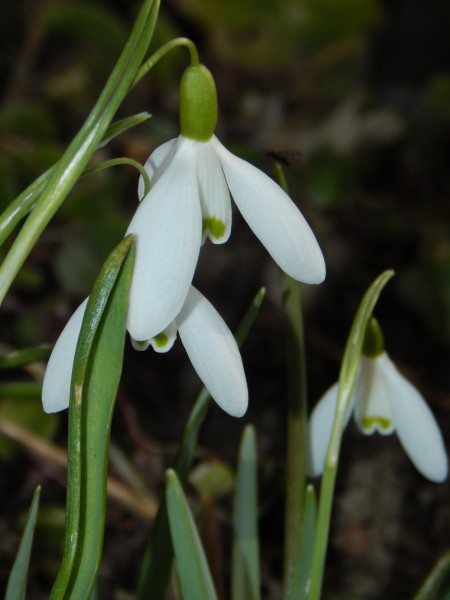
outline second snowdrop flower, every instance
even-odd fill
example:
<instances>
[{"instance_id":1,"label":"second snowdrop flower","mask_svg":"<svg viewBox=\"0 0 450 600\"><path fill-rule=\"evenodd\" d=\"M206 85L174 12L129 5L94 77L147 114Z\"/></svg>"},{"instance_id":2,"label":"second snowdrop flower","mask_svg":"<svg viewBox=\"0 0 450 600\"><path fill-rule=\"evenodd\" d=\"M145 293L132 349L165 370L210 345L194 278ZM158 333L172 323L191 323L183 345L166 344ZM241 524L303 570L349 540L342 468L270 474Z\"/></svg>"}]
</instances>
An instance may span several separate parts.
<instances>
[{"instance_id":1,"label":"second snowdrop flower","mask_svg":"<svg viewBox=\"0 0 450 600\"><path fill-rule=\"evenodd\" d=\"M233 416L240 417L246 412L248 401L248 390L240 353L233 336L223 320L211 304L198 290L191 286L181 311L167 329L153 339L143 343L133 342L135 349L144 350L151 344L158 352L165 352L171 348L178 332L192 364L213 398L223 410ZM72 372L76 348L87 303L87 298L74 313L56 343L48 363L44 378L42 396L44 410L49 413L66 409L69 405Z\"/></svg>"},{"instance_id":2,"label":"second snowdrop flower","mask_svg":"<svg viewBox=\"0 0 450 600\"><path fill-rule=\"evenodd\" d=\"M142 201L127 231L136 237L136 255L134 276L131 290L128 328L132 337L139 341L150 339L166 328L181 310L192 280L201 244L207 236L215 243L227 242L231 228L231 208L230 191L240 211L254 232L281 268L296 280L318 284L325 278L325 266L323 256L313 232L296 206L282 189L269 177L252 165L230 153L214 135L217 119L217 97L214 81L209 71L202 64L187 68L181 80L180 99L180 135L156 149L146 163L145 167L152 183L151 191L144 197L144 184L140 181L139 196Z\"/></svg>"},{"instance_id":3,"label":"second snowdrop flower","mask_svg":"<svg viewBox=\"0 0 450 600\"><path fill-rule=\"evenodd\" d=\"M353 411L356 425L363 434L370 435L376 431L383 435L389 435L395 431L405 451L419 472L433 482L443 482L448 476L448 461L442 435L436 421L425 400L416 388L402 376L384 350L383 337L376 320L372 318L367 328L357 381L348 415L347 423ZM331 435L337 405L338 387L337 382L323 396L313 410L309 425L309 471L311 476L318 476L323 472L327 450Z\"/></svg>"}]
</instances>

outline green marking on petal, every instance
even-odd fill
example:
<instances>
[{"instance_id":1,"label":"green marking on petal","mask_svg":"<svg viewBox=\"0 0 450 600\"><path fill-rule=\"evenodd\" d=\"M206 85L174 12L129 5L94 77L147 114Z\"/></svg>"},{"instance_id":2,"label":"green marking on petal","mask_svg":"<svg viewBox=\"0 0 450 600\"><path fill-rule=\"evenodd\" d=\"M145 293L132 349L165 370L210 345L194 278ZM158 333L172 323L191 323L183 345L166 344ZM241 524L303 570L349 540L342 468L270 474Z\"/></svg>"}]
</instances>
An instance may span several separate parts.
<instances>
[{"instance_id":1,"label":"green marking on petal","mask_svg":"<svg viewBox=\"0 0 450 600\"><path fill-rule=\"evenodd\" d=\"M163 348L167 345L169 340L167 335L163 333L159 334L153 338L153 340L158 348Z\"/></svg>"},{"instance_id":2,"label":"green marking on petal","mask_svg":"<svg viewBox=\"0 0 450 600\"><path fill-rule=\"evenodd\" d=\"M209 231L214 239L218 240L222 238L225 234L226 226L224 222L219 219L215 217L207 217L203 219L202 226L202 231L204 236Z\"/></svg>"},{"instance_id":3,"label":"green marking on petal","mask_svg":"<svg viewBox=\"0 0 450 600\"><path fill-rule=\"evenodd\" d=\"M139 341L132 339L132 344L134 349L140 351L144 351L148 348L149 344L149 340Z\"/></svg>"},{"instance_id":4,"label":"green marking on petal","mask_svg":"<svg viewBox=\"0 0 450 600\"><path fill-rule=\"evenodd\" d=\"M388 419L384 417L367 417L363 419L362 426L365 431L372 431L375 427L384 431L389 431L392 426L392 422Z\"/></svg>"}]
</instances>

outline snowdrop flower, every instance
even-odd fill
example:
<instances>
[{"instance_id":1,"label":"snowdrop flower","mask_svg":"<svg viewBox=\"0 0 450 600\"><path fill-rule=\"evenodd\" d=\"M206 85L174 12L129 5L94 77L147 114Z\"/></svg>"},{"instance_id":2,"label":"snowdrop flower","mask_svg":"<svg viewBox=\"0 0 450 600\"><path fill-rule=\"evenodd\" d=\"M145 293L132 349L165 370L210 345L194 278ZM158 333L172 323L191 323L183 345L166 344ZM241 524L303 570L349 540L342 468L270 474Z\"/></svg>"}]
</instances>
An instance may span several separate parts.
<instances>
[{"instance_id":1,"label":"snowdrop flower","mask_svg":"<svg viewBox=\"0 0 450 600\"><path fill-rule=\"evenodd\" d=\"M178 332L188 355L195 369L211 395L223 410L233 416L240 417L246 412L248 401L248 390L241 357L233 336L223 320L211 304L198 290L191 286L188 292L184 305L174 321L161 333L147 343L133 342L134 347L141 350L146 349L150 343L156 351L165 352L172 347ZM76 348L87 303L87 298L73 314L57 341L50 357L43 381L42 399L44 410L48 413L59 411L69 406L72 371Z\"/></svg>"},{"instance_id":2,"label":"snowdrop flower","mask_svg":"<svg viewBox=\"0 0 450 600\"><path fill-rule=\"evenodd\" d=\"M324 259L316 239L305 219L286 193L269 177L252 165L230 153L214 135L217 119L217 99L214 81L209 71L202 64L188 67L181 80L180 95L180 136L158 147L144 165L152 183L151 191L144 197L144 184L141 179L138 192L142 201L126 232L136 236L136 254L133 282L131 288L128 328L133 338L142 341L153 338L173 321L183 305L193 277L201 245L207 236L215 243L227 242L231 228L231 194L242 215L279 266L293 278L306 283L321 283L325 276Z\"/></svg>"},{"instance_id":3,"label":"snowdrop flower","mask_svg":"<svg viewBox=\"0 0 450 600\"><path fill-rule=\"evenodd\" d=\"M367 328L357 381L347 419L348 423L352 412L357 426L364 435L371 435L376 431L382 435L388 435L396 431L401 444L418 471L431 481L442 482L447 478L448 468L447 456L441 432L425 400L416 388L401 375L384 350L382 334L376 321L373 317ZM309 425L309 463L308 468L311 476L319 476L323 471L336 410L338 387L337 382L323 396L313 410Z\"/></svg>"}]
</instances>

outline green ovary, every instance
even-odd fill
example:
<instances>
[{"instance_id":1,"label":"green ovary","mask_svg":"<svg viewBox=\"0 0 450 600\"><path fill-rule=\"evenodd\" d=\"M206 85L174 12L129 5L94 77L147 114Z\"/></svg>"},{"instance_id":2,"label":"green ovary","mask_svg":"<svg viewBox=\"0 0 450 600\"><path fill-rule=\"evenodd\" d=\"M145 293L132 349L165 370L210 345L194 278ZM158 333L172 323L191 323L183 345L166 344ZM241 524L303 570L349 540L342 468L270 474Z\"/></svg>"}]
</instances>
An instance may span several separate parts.
<instances>
[{"instance_id":1,"label":"green ovary","mask_svg":"<svg viewBox=\"0 0 450 600\"><path fill-rule=\"evenodd\" d=\"M168 338L166 334L162 333L159 333L161 334L156 335L153 339L155 343L159 348L163 348L167 345L168 341Z\"/></svg>"},{"instance_id":2,"label":"green ovary","mask_svg":"<svg viewBox=\"0 0 450 600\"><path fill-rule=\"evenodd\" d=\"M392 427L392 423L389 419L382 417L365 417L362 424L364 430L372 430L373 428L378 426L378 428L384 431L388 431Z\"/></svg>"},{"instance_id":3,"label":"green ovary","mask_svg":"<svg viewBox=\"0 0 450 600\"><path fill-rule=\"evenodd\" d=\"M223 237L225 233L226 226L224 222L219 219L215 217L207 217L203 219L202 226L202 231L204 235L209 231L214 239L219 239Z\"/></svg>"}]
</instances>

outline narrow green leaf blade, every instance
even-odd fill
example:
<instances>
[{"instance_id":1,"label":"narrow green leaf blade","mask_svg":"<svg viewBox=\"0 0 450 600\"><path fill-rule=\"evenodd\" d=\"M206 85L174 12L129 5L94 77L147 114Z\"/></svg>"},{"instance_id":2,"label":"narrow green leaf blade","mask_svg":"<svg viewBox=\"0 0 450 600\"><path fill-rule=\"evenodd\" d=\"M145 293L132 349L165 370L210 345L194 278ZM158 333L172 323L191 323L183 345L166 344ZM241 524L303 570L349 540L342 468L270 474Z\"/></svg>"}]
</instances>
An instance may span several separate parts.
<instances>
[{"instance_id":1,"label":"narrow green leaf blade","mask_svg":"<svg viewBox=\"0 0 450 600\"><path fill-rule=\"evenodd\" d=\"M9 577L6 591L5 600L25 600L26 596L27 579L30 556L32 548L35 527L37 518L41 489L38 485L34 493L25 528L21 542L17 553L16 558Z\"/></svg>"},{"instance_id":2,"label":"narrow green leaf blade","mask_svg":"<svg viewBox=\"0 0 450 600\"><path fill-rule=\"evenodd\" d=\"M106 303L91 347L86 371L80 373L74 372L74 383L75 389L82 387L81 412L81 450L82 454L81 505L79 529L79 540L73 576L69 586L71 600L86 598L91 591L97 575L102 553L106 503L106 492L110 429L117 392L122 369L128 307L128 299L133 267L134 254L132 250L126 254ZM95 286L92 295L92 311L95 315L98 306L102 303L102 288ZM88 303L87 314L90 308Z\"/></svg>"},{"instance_id":3,"label":"narrow green leaf blade","mask_svg":"<svg viewBox=\"0 0 450 600\"><path fill-rule=\"evenodd\" d=\"M253 426L247 426L244 431L240 448L234 502L233 527L232 564L231 595L232 600L260 600L260 582L258 528L257 483L257 458L255 432Z\"/></svg>"},{"instance_id":4,"label":"narrow green leaf blade","mask_svg":"<svg viewBox=\"0 0 450 600\"><path fill-rule=\"evenodd\" d=\"M8 205L0 217L0 247L21 220L32 210L40 197L57 166L56 163L34 181ZM147 121L152 116L145 111L117 121L111 124L106 131L97 148L102 148L113 139L130 129Z\"/></svg>"},{"instance_id":5,"label":"narrow green leaf blade","mask_svg":"<svg viewBox=\"0 0 450 600\"><path fill-rule=\"evenodd\" d=\"M450 577L450 551L447 551L438 561L426 578L413 600L433 600L438 597L446 600L450 595L450 589L448 588L444 591L443 587ZM441 596L437 596L440 592Z\"/></svg>"},{"instance_id":6,"label":"narrow green leaf blade","mask_svg":"<svg viewBox=\"0 0 450 600\"><path fill-rule=\"evenodd\" d=\"M313 485L308 485L305 490L300 519L300 528L301 534L298 555L298 562L295 566L291 587L287 596L288 600L307 600L309 594L310 584L310 575L314 545L317 519L317 501Z\"/></svg>"},{"instance_id":7,"label":"narrow green leaf blade","mask_svg":"<svg viewBox=\"0 0 450 600\"><path fill-rule=\"evenodd\" d=\"M110 427L117 390L122 368L129 288L131 283L134 255L133 237L128 236L112 252L105 263L95 283L88 302L77 346L72 379L69 413L69 441L67 511L64 556L62 566L50 598L86 599L89 595L96 577L101 557L105 512L107 471Z\"/></svg>"},{"instance_id":8,"label":"narrow green leaf blade","mask_svg":"<svg viewBox=\"0 0 450 600\"><path fill-rule=\"evenodd\" d=\"M196 527L180 483L175 471L169 470L166 475L166 497L170 528L182 593L183 600L213 600L217 598L210 571Z\"/></svg>"},{"instance_id":9,"label":"narrow green leaf blade","mask_svg":"<svg viewBox=\"0 0 450 600\"><path fill-rule=\"evenodd\" d=\"M152 37L158 13L160 0L143 0L141 7L128 40L96 104L80 130L74 138L59 161L47 172L48 176L41 176L45 185L36 197L35 207L19 232L0 267L0 303L2 302L9 288L29 253L48 223L59 208L81 175L105 133L122 101L127 94L145 55Z\"/></svg>"},{"instance_id":10,"label":"narrow green leaf blade","mask_svg":"<svg viewBox=\"0 0 450 600\"><path fill-rule=\"evenodd\" d=\"M18 368L38 362L47 360L49 358L51 351L51 345L41 345L24 349L12 351L0 356L0 369Z\"/></svg>"},{"instance_id":11,"label":"narrow green leaf blade","mask_svg":"<svg viewBox=\"0 0 450 600\"><path fill-rule=\"evenodd\" d=\"M147 112L141 112L117 121L111 124L106 131L101 142L98 147L100 148L105 146L113 139L117 137L130 129L142 124L151 118L151 114Z\"/></svg>"}]
</instances>

